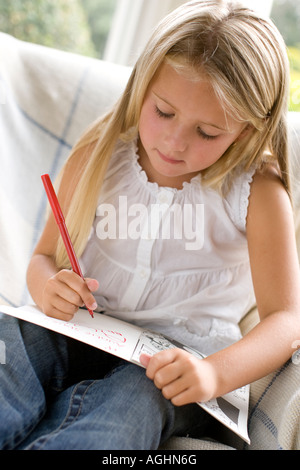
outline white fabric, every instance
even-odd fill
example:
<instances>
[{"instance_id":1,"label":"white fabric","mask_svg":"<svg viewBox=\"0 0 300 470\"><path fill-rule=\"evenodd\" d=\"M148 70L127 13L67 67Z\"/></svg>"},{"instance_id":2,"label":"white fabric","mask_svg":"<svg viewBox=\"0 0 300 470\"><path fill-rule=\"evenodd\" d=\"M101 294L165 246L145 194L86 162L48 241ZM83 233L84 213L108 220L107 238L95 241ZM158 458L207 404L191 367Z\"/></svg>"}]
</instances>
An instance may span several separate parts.
<instances>
[{"instance_id":1,"label":"white fabric","mask_svg":"<svg viewBox=\"0 0 300 470\"><path fill-rule=\"evenodd\" d=\"M90 123L109 108L121 94L130 73L130 69L101 61L20 41L0 32L0 159L1 164L0 181L0 302L14 306L19 306L31 302L26 286L26 271L32 252L44 225L47 200L40 176L48 172L54 181L75 142Z\"/></svg>"},{"instance_id":2,"label":"white fabric","mask_svg":"<svg viewBox=\"0 0 300 470\"><path fill-rule=\"evenodd\" d=\"M42 173L50 172L53 179L66 157L72 145L84 128L117 98L125 84L129 70L107 63L57 51L16 40L0 32L0 159L1 163L0 182L0 302L17 307L28 301L25 272L31 253L43 226L46 198L40 179ZM300 362L291 362L269 376L251 385L249 427L252 446L248 447L229 436L224 441L237 448L262 449L300 449ZM294 183L296 201L297 233L298 245L300 251L300 186L299 181L300 141L300 113L290 113L289 117ZM167 449L207 449L207 442L174 438Z\"/></svg>"},{"instance_id":3,"label":"white fabric","mask_svg":"<svg viewBox=\"0 0 300 470\"><path fill-rule=\"evenodd\" d=\"M94 294L100 309L119 318L162 332L177 340L208 354L236 341L241 337L238 323L255 303L250 271L245 226L253 170L238 176L231 190L224 199L217 191L202 186L200 174L184 185L183 189L163 188L148 181L145 173L139 165L136 143L132 142L128 144L120 143L111 161L101 194L92 232L81 262L84 276L98 279L100 285L99 290Z\"/></svg>"}]
</instances>

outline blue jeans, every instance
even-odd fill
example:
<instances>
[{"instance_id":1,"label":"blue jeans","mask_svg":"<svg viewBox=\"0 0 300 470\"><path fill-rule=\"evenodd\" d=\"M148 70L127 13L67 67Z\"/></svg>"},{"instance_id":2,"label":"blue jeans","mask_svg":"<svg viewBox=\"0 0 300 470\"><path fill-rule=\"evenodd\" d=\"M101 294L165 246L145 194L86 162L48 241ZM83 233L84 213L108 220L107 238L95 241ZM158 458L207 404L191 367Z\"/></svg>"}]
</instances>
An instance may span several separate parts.
<instances>
[{"instance_id":1,"label":"blue jeans","mask_svg":"<svg viewBox=\"0 0 300 470\"><path fill-rule=\"evenodd\" d=\"M208 415L196 404L175 408L161 393L147 377L143 368L121 360L97 349L32 324L20 321L12 317L0 314L0 340L6 344L6 364L0 364L0 449L89 450L108 450L157 449L159 445L173 435L182 435L191 434L199 437L204 431L209 419Z\"/></svg>"}]
</instances>

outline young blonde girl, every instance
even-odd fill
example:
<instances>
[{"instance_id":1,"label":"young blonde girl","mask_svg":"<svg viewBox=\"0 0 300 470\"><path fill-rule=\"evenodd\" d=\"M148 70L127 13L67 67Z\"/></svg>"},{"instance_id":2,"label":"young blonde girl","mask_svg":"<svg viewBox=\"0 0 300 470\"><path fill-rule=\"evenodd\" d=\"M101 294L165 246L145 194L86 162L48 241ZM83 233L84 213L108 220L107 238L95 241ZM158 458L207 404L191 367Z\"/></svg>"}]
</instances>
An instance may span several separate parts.
<instances>
[{"instance_id":1,"label":"young blonde girl","mask_svg":"<svg viewBox=\"0 0 300 470\"><path fill-rule=\"evenodd\" d=\"M288 360L293 352L291 346L298 337L300 322L299 276L291 206L286 123L289 67L283 41L274 24L235 2L205 0L186 3L160 23L137 62L122 97L110 112L91 126L77 144L63 170L59 194L71 236L85 271L85 282L72 272L52 215L48 220L28 269L28 285L34 300L48 316L69 320L82 305L167 333L210 355L202 361L179 349L163 351L151 358L145 355L140 359L147 370L117 360L113 357L33 326L10 319L4 320L21 332L18 349L26 350L26 382L31 392L23 395L25 404L20 413L6 400L0 408L4 429L0 433L2 448L61 449L145 449L156 448L172 434L202 435L208 418L196 403L222 395L267 374ZM120 195L132 202L150 205L161 194L165 195L165 210L180 202L182 210L193 203L204 206L203 241L197 253L187 250L183 240L161 240L157 234L151 238L109 240L99 229L102 203L120 201ZM261 322L241 340L237 324L256 300ZM28 405L34 401L35 405L28 413Z\"/></svg>"}]
</instances>

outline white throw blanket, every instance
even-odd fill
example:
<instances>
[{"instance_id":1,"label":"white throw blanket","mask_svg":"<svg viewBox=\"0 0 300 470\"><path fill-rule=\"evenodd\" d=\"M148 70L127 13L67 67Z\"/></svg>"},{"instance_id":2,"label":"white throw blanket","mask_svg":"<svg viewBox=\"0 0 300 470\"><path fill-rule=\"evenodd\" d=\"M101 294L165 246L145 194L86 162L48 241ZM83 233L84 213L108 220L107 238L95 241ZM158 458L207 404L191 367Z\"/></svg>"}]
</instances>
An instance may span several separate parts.
<instances>
[{"instance_id":1,"label":"white throw blanket","mask_svg":"<svg viewBox=\"0 0 300 470\"><path fill-rule=\"evenodd\" d=\"M130 73L130 69L115 65L22 42L0 33L0 260L0 304L19 306L31 302L26 287L26 268L44 223L44 216L47 202L40 176L48 172L54 181L72 146L89 123L107 110L120 94ZM287 364L278 371L252 385L249 419L250 449L300 449L300 360ZM294 171L299 176L300 148L300 113L290 115ZM175 438L170 441L168 448L194 449L225 448L221 445L201 441ZM299 220L300 184L297 185L296 215ZM231 445L243 448L243 444L231 441Z\"/></svg>"},{"instance_id":2,"label":"white throw blanket","mask_svg":"<svg viewBox=\"0 0 300 470\"><path fill-rule=\"evenodd\" d=\"M75 142L86 127L109 107L119 96L126 83L130 70L124 67L19 41L7 35L0 33L0 195L0 258L1 262L0 277L0 303L7 303L14 306L19 306L29 301L25 280L26 269L33 249L43 226L46 206L46 200L40 176L45 173L49 173L53 181Z\"/></svg>"}]
</instances>

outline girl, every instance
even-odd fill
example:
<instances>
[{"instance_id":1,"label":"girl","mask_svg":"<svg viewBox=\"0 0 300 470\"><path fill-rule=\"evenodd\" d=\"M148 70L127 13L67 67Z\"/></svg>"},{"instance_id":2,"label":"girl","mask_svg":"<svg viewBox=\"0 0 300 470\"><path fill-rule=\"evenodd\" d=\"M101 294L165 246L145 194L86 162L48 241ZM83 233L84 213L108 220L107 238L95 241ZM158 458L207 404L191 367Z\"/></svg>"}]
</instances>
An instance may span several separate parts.
<instances>
[{"instance_id":1,"label":"girl","mask_svg":"<svg viewBox=\"0 0 300 470\"><path fill-rule=\"evenodd\" d=\"M203 361L180 349L162 351L151 358L145 355L141 359L146 370L60 336L11 318L2 319L3 331L18 330L19 339L14 342L14 381L2 380L1 385L5 397L1 401L2 448L60 449L155 449L171 435L202 435L208 418L196 403L217 397L268 374L289 359L293 351L291 345L299 336L300 319L299 276L291 205L286 124L289 68L283 41L273 24L233 1L204 0L187 3L172 13L159 25L133 70L124 94L114 108L90 127L75 147L63 170L59 196L76 252L81 258L85 282L71 271L53 216L49 217L28 269L28 285L34 300L47 315L68 321L82 305L164 333L209 355ZM262 321L242 339L237 325L255 301Z\"/></svg>"}]
</instances>

